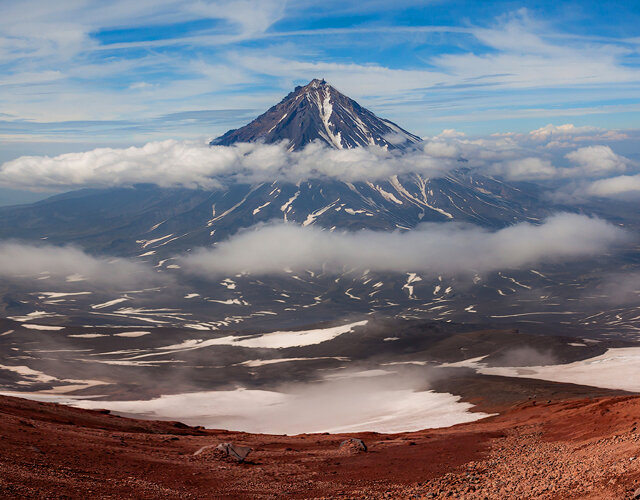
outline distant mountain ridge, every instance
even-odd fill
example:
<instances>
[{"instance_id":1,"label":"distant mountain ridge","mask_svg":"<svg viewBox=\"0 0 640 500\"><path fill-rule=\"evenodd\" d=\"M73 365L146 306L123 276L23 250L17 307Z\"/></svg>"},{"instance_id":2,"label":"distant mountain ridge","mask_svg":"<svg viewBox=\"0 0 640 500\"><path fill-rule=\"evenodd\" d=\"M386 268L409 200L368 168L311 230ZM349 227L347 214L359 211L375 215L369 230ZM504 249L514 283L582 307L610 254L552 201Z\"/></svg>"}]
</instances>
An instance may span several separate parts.
<instances>
[{"instance_id":1,"label":"distant mountain ridge","mask_svg":"<svg viewBox=\"0 0 640 500\"><path fill-rule=\"evenodd\" d=\"M288 150L293 151L303 149L306 145L314 141L320 141L335 149L346 149L374 145L391 149L406 149L412 145L420 142L421 138L403 129L393 122L378 117L373 113L338 91L324 80L314 79L307 85L298 87L277 104L245 126L228 132L212 141L210 145L229 145L240 142L253 142L276 143L288 140Z\"/></svg>"}]
</instances>

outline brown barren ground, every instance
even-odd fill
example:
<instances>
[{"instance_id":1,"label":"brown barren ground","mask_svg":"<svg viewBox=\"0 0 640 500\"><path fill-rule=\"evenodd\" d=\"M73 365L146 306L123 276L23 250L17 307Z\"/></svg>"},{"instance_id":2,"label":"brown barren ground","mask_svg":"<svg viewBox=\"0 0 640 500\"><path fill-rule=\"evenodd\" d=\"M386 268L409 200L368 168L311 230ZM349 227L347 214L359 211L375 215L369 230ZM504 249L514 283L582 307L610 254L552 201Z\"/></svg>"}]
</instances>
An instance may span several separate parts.
<instances>
[{"instance_id":1,"label":"brown barren ground","mask_svg":"<svg viewBox=\"0 0 640 500\"><path fill-rule=\"evenodd\" d=\"M640 484L640 396L603 396L552 402L531 401L505 407L499 416L448 428L390 435L370 433L342 435L317 434L290 436L249 434L188 427L178 423L128 419L97 411L91 411L9 397L0 397L0 498L425 498L540 498L631 498ZM200 447L227 441L254 448L246 464L226 461L209 452L193 455ZM350 455L339 452L339 443L347 437L358 437L368 445L369 452Z\"/></svg>"}]
</instances>

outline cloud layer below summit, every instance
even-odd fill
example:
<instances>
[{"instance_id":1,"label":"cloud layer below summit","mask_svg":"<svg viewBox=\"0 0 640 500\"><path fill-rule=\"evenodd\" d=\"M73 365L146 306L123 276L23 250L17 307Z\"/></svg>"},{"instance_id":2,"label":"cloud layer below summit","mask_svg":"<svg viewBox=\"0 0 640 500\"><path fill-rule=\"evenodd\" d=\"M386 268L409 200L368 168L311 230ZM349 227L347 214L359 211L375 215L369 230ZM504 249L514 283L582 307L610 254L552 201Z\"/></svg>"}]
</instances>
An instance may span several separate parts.
<instances>
[{"instance_id":1,"label":"cloud layer below summit","mask_svg":"<svg viewBox=\"0 0 640 500\"><path fill-rule=\"evenodd\" d=\"M148 286L167 281L167 277L160 275L144 264L132 260L93 256L75 247L68 246L38 245L16 242L0 242L0 280L46 280L47 286L62 285L67 287L79 284L84 287L115 288Z\"/></svg>"},{"instance_id":2,"label":"cloud layer below summit","mask_svg":"<svg viewBox=\"0 0 640 500\"><path fill-rule=\"evenodd\" d=\"M277 224L254 227L240 233L210 249L201 249L181 258L181 263L187 271L200 275L218 276L227 273L249 272L253 274L283 273L285 269L298 272L308 269L335 272L351 269L378 271L458 274L490 272L499 269L512 269L544 262L557 262L603 254L617 244L628 240L624 231L605 221L576 214L559 214L549 218L540 225L522 223L492 232L472 225L424 223L411 232L380 232L367 230L355 232L328 232L312 226L304 227L295 225Z\"/></svg>"},{"instance_id":3,"label":"cloud layer below summit","mask_svg":"<svg viewBox=\"0 0 640 500\"><path fill-rule=\"evenodd\" d=\"M377 147L337 150L315 143L298 152L287 152L285 144L239 144L228 147L209 147L205 141L181 141L171 140L148 143L141 147L117 148L100 148L84 152L62 154L58 156L23 156L0 165L0 187L37 191L68 190L86 187L128 187L142 182L166 187L217 189L237 182L246 183L281 181L298 182L314 179L335 179L349 182L375 180L408 173L417 173L430 178L440 177L461 166L475 169L480 173L501 177L511 181L557 181L571 184L570 189L561 189L559 193L568 199L578 196L633 197L640 194L637 163L615 152L610 145L593 143L604 138L599 131L555 128L560 130L541 129L522 135L503 135L480 138L468 138L451 130L427 139L416 149L403 153L387 151ZM553 146L561 136L562 146Z\"/></svg>"},{"instance_id":4,"label":"cloud layer below summit","mask_svg":"<svg viewBox=\"0 0 640 500\"><path fill-rule=\"evenodd\" d=\"M90 255L74 247L42 246L12 242L0 243L0 278L8 280L47 280L46 283L73 287L78 281L83 288L100 287L121 288L159 285L182 280L183 273L216 279L222 276L247 272L255 275L282 274L306 270L339 273L349 270L392 272L418 272L426 274L455 274L484 273L502 269L517 269L541 263L560 262L602 255L615 249L616 245L627 242L630 236L623 230L603 220L575 214L558 214L547 219L540 225L520 223L494 232L471 225L452 223L423 223L411 232L384 232L368 230L353 232L329 232L313 226L306 227L280 223L254 226L240 232L213 248L201 248L176 258L183 269L171 275L164 273L159 274L149 265L129 259L115 259Z\"/></svg>"}]
</instances>

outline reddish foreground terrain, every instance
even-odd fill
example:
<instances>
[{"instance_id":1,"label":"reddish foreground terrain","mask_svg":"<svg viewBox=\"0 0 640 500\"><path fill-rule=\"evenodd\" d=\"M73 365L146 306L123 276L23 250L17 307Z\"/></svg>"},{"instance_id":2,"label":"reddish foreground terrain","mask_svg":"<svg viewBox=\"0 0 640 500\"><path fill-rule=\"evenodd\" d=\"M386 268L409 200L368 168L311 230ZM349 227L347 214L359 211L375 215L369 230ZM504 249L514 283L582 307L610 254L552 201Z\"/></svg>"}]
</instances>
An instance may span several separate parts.
<instances>
[{"instance_id":1,"label":"reddish foreground terrain","mask_svg":"<svg viewBox=\"0 0 640 500\"><path fill-rule=\"evenodd\" d=\"M344 435L315 434L293 436L248 434L189 427L179 423L129 419L98 411L91 411L9 397L0 397L0 497L5 498L444 498L632 498L640 485L640 396L601 395L597 397L520 403L504 407L498 416L449 428L391 435L368 433ZM254 448L244 464L221 458L210 449L194 457L201 447L226 441ZM368 452L340 452L339 444L348 437L358 437L367 444Z\"/></svg>"}]
</instances>

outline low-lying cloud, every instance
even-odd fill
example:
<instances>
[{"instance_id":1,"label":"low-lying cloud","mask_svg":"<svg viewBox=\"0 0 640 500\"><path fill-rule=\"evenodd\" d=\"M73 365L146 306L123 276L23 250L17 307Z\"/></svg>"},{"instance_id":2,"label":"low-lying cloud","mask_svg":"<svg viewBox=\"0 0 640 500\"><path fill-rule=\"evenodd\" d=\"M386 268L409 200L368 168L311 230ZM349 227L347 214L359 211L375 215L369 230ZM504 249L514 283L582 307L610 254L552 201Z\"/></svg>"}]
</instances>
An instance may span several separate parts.
<instances>
[{"instance_id":1,"label":"low-lying cloud","mask_svg":"<svg viewBox=\"0 0 640 500\"><path fill-rule=\"evenodd\" d=\"M606 197L634 196L638 191L638 162L614 152L609 145L580 143L564 149L551 148L543 141L560 134L575 138L576 127L567 125L553 128L546 127L530 134L506 134L472 139L449 129L407 151L388 151L377 146L340 150L333 149L319 142L310 144L301 151L288 152L286 141L279 144L244 143L227 146L210 146L204 141L182 141L168 140L127 148L100 148L84 152L63 154L58 156L24 156L0 165L0 186L37 191L57 191L81 188L127 187L142 183L153 184L163 187L180 187L196 189L223 189L237 183L252 184L277 181L297 183L315 179L329 179L349 182L374 181L396 175L415 173L428 178L443 177L460 167L482 174L514 181L543 181L559 201L567 202L593 196Z\"/></svg>"},{"instance_id":2,"label":"low-lying cloud","mask_svg":"<svg viewBox=\"0 0 640 500\"><path fill-rule=\"evenodd\" d=\"M570 165L563 167L558 167L548 158L537 156L530 156L502 161L487 166L487 171L511 180L536 180L559 179L596 179L625 172L631 162L623 156L616 154L609 146L599 145L595 145L575 149L564 156Z\"/></svg>"},{"instance_id":3,"label":"low-lying cloud","mask_svg":"<svg viewBox=\"0 0 640 500\"><path fill-rule=\"evenodd\" d=\"M64 247L45 245L40 246L13 242L0 242L0 278L7 279L45 279L63 283L87 282L93 285L112 287L129 287L153 284L159 282L165 278L143 264L134 262L130 260L101 257L94 257L77 248L68 246Z\"/></svg>"},{"instance_id":4,"label":"low-lying cloud","mask_svg":"<svg viewBox=\"0 0 640 500\"><path fill-rule=\"evenodd\" d=\"M587 257L604 253L616 244L627 240L627 235L623 230L603 220L580 215L564 213L550 217L541 225L521 223L493 232L479 227L454 223L437 224L424 222L411 232L381 232L366 230L355 232L332 232L314 227L304 227L287 224L274 224L255 227L241 232L212 249L201 249L180 258L184 268L191 273L215 275L246 272L257 274L281 273L285 270L321 269L327 272L339 272L345 269L368 269L374 271L444 273L455 274L473 272L488 272L499 269L519 268L541 262L552 262Z\"/></svg>"},{"instance_id":5,"label":"low-lying cloud","mask_svg":"<svg viewBox=\"0 0 640 500\"><path fill-rule=\"evenodd\" d=\"M602 299L608 303L617 305L632 304L636 304L640 303L640 272L631 272L611 274L605 276L598 289L599 295L595 295L598 299Z\"/></svg>"},{"instance_id":6,"label":"low-lying cloud","mask_svg":"<svg viewBox=\"0 0 640 500\"><path fill-rule=\"evenodd\" d=\"M404 153L389 151L376 146L352 149L336 150L319 143L312 143L301 151L288 152L286 143L275 144L243 143L230 146L210 146L204 142L167 140L124 149L102 148L80 153L68 153L54 157L42 156L26 156L4 163L0 168L0 186L28 189L70 189L84 187L132 186L138 183L149 183L164 187L178 187L216 189L236 182L247 183L281 181L298 182L310 179L337 178L347 181L372 180L409 172L421 173L430 177L440 177L457 166L454 160L431 155L420 149Z\"/></svg>"},{"instance_id":7,"label":"low-lying cloud","mask_svg":"<svg viewBox=\"0 0 640 500\"><path fill-rule=\"evenodd\" d=\"M632 176L626 175L597 180L589 184L585 190L586 194L599 197L627 199L635 199L640 198L640 174Z\"/></svg>"}]
</instances>

